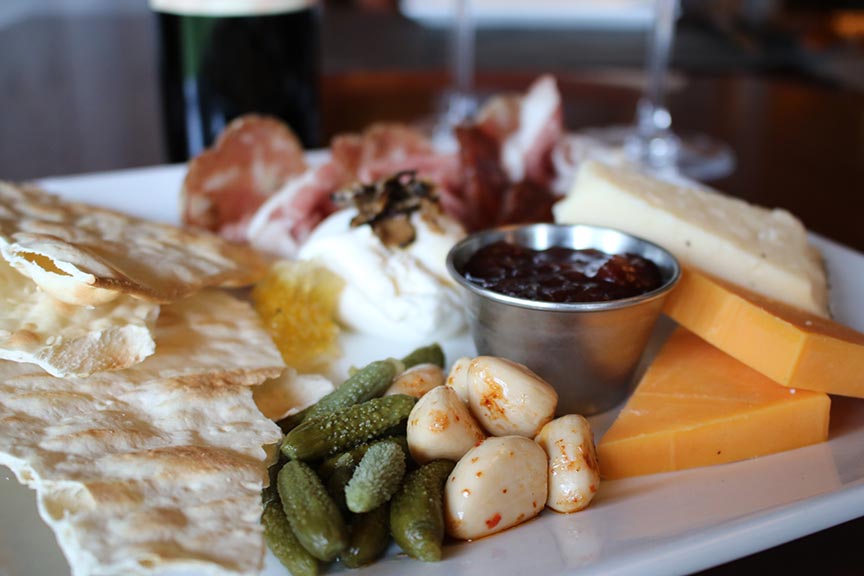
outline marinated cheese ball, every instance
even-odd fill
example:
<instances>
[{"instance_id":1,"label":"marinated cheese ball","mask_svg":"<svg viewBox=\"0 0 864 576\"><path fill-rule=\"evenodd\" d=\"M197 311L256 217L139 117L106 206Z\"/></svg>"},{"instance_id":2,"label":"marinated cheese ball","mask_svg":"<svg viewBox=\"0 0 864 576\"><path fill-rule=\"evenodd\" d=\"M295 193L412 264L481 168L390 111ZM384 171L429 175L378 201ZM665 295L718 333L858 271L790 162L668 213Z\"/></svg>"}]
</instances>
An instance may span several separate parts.
<instances>
[{"instance_id":1,"label":"marinated cheese ball","mask_svg":"<svg viewBox=\"0 0 864 576\"><path fill-rule=\"evenodd\" d=\"M419 399L409 415L407 427L407 443L412 457L419 463L423 464L436 459L458 460L470 449L485 438L485 434L468 409L453 390L446 386L438 386Z\"/></svg>"},{"instance_id":2,"label":"marinated cheese ball","mask_svg":"<svg viewBox=\"0 0 864 576\"><path fill-rule=\"evenodd\" d=\"M445 384L455 390L461 400L467 404L468 402L468 368L472 360L470 357L460 357L453 365L446 379Z\"/></svg>"},{"instance_id":3,"label":"marinated cheese ball","mask_svg":"<svg viewBox=\"0 0 864 576\"><path fill-rule=\"evenodd\" d=\"M439 366L429 363L414 365L400 374L384 395L401 394L409 395L419 399L428 392L433 389L444 384L445 378L443 371Z\"/></svg>"},{"instance_id":4,"label":"marinated cheese ball","mask_svg":"<svg viewBox=\"0 0 864 576\"><path fill-rule=\"evenodd\" d=\"M452 537L469 540L486 536L499 532L531 519L542 511L547 499L547 460L545 452L535 441L521 436L490 437L466 453L459 461L447 481L445 488L445 521L447 532Z\"/></svg>"},{"instance_id":5,"label":"marinated cheese ball","mask_svg":"<svg viewBox=\"0 0 864 576\"><path fill-rule=\"evenodd\" d=\"M549 479L547 506L554 510L565 513L577 512L588 506L599 488L600 481L599 466L591 426L584 417L577 415L567 415L547 423L541 430L535 439L548 455L548 465Z\"/></svg>"},{"instance_id":6,"label":"marinated cheese ball","mask_svg":"<svg viewBox=\"0 0 864 576\"><path fill-rule=\"evenodd\" d=\"M557 393L551 385L523 365L501 358L489 356L480 356L471 361L468 370L468 398L471 411L486 431L495 436L518 435L533 438L546 423L553 419L558 399Z\"/></svg>"}]
</instances>

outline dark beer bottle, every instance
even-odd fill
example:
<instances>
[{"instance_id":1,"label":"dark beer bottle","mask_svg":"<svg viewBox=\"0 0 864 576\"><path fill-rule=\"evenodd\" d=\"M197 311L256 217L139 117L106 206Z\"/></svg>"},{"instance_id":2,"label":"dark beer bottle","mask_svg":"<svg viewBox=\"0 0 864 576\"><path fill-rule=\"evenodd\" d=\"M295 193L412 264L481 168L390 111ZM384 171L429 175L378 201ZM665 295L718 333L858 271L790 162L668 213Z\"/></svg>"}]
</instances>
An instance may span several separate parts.
<instances>
[{"instance_id":1,"label":"dark beer bottle","mask_svg":"<svg viewBox=\"0 0 864 576\"><path fill-rule=\"evenodd\" d=\"M318 85L320 8L317 0L149 0L157 21L162 104L168 161L180 162L198 154L213 142L232 119L245 113L258 113L277 116L289 124L307 148L320 145L319 89Z\"/></svg>"}]
</instances>

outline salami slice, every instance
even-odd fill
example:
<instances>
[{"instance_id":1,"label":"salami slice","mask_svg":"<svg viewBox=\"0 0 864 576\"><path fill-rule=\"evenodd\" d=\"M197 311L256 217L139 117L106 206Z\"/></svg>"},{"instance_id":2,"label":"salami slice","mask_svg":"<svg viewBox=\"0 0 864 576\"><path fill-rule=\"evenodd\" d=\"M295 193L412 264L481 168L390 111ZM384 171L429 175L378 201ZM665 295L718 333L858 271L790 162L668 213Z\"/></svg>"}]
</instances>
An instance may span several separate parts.
<instances>
[{"instance_id":1,"label":"salami slice","mask_svg":"<svg viewBox=\"0 0 864 576\"><path fill-rule=\"evenodd\" d=\"M260 206L292 177L304 173L306 166L302 145L290 128L275 118L247 114L233 121L220 136L214 146L191 161L183 185L181 196L182 215L184 224L209 230L238 241L245 239L245 226Z\"/></svg>"}]
</instances>

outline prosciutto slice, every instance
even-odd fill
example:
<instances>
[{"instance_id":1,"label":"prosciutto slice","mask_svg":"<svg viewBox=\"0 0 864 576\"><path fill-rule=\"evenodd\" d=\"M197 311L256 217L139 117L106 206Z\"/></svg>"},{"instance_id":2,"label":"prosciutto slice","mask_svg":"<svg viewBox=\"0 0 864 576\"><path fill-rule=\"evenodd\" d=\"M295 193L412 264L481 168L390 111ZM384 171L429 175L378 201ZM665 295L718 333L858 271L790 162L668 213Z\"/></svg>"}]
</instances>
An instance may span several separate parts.
<instances>
[{"instance_id":1,"label":"prosciutto slice","mask_svg":"<svg viewBox=\"0 0 864 576\"><path fill-rule=\"evenodd\" d=\"M298 139L279 120L254 116L242 117L229 126L213 148L192 161L183 188L184 223L213 230L232 240L252 243L257 248L291 258L318 223L337 209L331 195L343 188L358 183L369 184L402 171L415 171L418 178L437 184L442 209L470 231L508 223L550 220L556 174L552 155L563 135L561 99L554 78L545 75L534 82L525 95L498 96L489 101L474 120L456 128L459 150L453 153L436 150L428 138L409 126L391 123L374 124L360 134L337 135L331 142L329 159L318 166L306 166ZM563 155L565 168L570 157Z\"/></svg>"},{"instance_id":2,"label":"prosciutto slice","mask_svg":"<svg viewBox=\"0 0 864 576\"><path fill-rule=\"evenodd\" d=\"M479 111L475 125L495 140L500 145L500 161L510 181L516 183L527 181L546 187L555 175L552 160L552 150L564 134L562 103L556 82L552 76L547 75L539 78L531 85L524 96L510 95L494 97Z\"/></svg>"},{"instance_id":3,"label":"prosciutto slice","mask_svg":"<svg viewBox=\"0 0 864 576\"><path fill-rule=\"evenodd\" d=\"M524 96L512 95L495 97L481 109L475 121L458 127L456 133L459 144L463 180L461 194L463 205L460 219L469 231L505 224L552 220L551 207L557 197L551 187L555 174L553 152L563 133L561 99L554 79L549 75L535 81Z\"/></svg>"},{"instance_id":4,"label":"prosciutto slice","mask_svg":"<svg viewBox=\"0 0 864 576\"><path fill-rule=\"evenodd\" d=\"M248 241L260 249L287 257L295 255L298 248L317 224L336 209L331 198L336 191L358 182L368 184L403 170L415 170L419 177L436 183L453 206L461 206L452 193L446 193L458 186L458 161L455 155L438 153L423 135L407 126L396 124L375 124L361 134L348 134L335 137L331 145L331 158L325 163L289 180L282 189L258 209L250 221L246 235Z\"/></svg>"}]
</instances>

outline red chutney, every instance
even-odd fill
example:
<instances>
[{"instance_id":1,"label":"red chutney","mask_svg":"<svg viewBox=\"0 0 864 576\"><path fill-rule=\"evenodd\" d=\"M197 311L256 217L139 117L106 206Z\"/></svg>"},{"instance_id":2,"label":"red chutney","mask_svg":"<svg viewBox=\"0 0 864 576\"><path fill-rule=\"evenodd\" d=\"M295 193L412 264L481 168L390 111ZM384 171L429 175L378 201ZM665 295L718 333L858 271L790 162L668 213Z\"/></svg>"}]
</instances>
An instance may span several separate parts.
<instances>
[{"instance_id":1,"label":"red chutney","mask_svg":"<svg viewBox=\"0 0 864 576\"><path fill-rule=\"evenodd\" d=\"M503 241L498 241L479 250L468 260L463 272L467 280L483 288L502 294L534 301L564 303L602 302L627 298L653 291L662 285L661 273L654 262L636 254L611 255L597 249L574 249L563 247L552 247L541 251Z\"/></svg>"}]
</instances>

